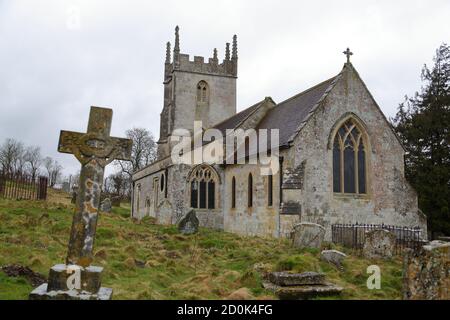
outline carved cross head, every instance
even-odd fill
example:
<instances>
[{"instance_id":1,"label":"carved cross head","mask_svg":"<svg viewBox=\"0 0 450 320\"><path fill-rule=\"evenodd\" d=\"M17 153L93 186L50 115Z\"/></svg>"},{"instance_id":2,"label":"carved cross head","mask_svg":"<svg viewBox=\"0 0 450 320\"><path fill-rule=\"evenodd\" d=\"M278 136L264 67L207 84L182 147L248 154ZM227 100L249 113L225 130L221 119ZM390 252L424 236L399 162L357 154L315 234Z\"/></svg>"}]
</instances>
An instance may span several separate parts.
<instances>
[{"instance_id":1,"label":"carved cross head","mask_svg":"<svg viewBox=\"0 0 450 320\"><path fill-rule=\"evenodd\" d=\"M123 138L110 137L110 133L112 118L112 109L96 107L92 106L90 110L89 120L87 133L82 133L70 131L61 131L58 147L58 152L74 154L77 159L84 165L94 159L103 167L114 160L130 160L131 156L132 140Z\"/></svg>"}]
</instances>

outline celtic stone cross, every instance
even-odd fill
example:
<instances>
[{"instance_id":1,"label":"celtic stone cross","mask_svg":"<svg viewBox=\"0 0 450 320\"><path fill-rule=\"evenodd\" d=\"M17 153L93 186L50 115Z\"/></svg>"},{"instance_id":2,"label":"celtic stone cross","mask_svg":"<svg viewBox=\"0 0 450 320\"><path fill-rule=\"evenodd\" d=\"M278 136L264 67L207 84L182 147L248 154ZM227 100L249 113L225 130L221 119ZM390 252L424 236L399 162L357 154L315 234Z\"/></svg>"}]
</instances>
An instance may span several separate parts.
<instances>
[{"instance_id":1,"label":"celtic stone cross","mask_svg":"<svg viewBox=\"0 0 450 320\"><path fill-rule=\"evenodd\" d=\"M92 261L92 257L93 247L97 223L101 189L104 175L104 169L107 164L114 160L130 160L132 143L129 139L110 137L110 133L112 117L112 109L96 107L91 107L88 126L87 133L81 133L69 131L61 131L58 148L58 152L74 154L77 159L81 162L81 168L78 194L76 204L76 210L73 217L69 243L68 247L67 264L73 264L85 267L89 266Z\"/></svg>"}]
</instances>

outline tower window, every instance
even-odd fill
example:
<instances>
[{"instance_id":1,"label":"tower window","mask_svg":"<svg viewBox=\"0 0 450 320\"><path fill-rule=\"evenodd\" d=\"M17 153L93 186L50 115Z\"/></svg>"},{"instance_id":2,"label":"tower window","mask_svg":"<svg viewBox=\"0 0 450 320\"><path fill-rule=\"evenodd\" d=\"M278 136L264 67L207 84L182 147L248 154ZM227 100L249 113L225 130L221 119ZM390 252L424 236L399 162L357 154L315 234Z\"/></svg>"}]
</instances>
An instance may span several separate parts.
<instances>
[{"instance_id":1,"label":"tower window","mask_svg":"<svg viewBox=\"0 0 450 320\"><path fill-rule=\"evenodd\" d=\"M209 97L209 89L208 85L205 81L201 80L197 85L197 102L200 103L208 103Z\"/></svg>"}]
</instances>

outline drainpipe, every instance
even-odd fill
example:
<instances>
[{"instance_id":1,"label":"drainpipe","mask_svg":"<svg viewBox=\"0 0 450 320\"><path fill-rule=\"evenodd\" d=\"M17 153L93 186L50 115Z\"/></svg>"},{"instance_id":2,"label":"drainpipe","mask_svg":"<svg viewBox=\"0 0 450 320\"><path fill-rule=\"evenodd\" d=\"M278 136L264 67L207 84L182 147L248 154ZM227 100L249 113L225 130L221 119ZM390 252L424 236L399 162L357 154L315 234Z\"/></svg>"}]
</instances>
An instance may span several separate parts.
<instances>
[{"instance_id":1,"label":"drainpipe","mask_svg":"<svg viewBox=\"0 0 450 320\"><path fill-rule=\"evenodd\" d=\"M282 187L283 177L283 163L284 157L280 156L279 159L279 200L278 219L278 238L282 237L281 236L281 220L280 209L283 199Z\"/></svg>"}]
</instances>

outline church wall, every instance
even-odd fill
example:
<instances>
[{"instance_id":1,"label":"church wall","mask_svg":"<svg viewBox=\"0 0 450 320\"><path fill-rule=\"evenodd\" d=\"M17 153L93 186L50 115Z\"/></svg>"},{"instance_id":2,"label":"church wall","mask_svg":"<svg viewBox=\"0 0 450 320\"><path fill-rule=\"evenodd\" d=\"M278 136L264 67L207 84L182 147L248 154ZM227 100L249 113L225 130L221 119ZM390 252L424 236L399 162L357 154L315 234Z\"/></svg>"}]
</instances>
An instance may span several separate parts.
<instances>
[{"instance_id":1,"label":"church wall","mask_svg":"<svg viewBox=\"0 0 450 320\"><path fill-rule=\"evenodd\" d=\"M426 231L426 222L422 214L418 213L417 195L404 178L404 151L387 123L382 113L378 110L369 93L354 71L345 70L342 78L336 85L316 112L304 126L289 152L286 163L296 167L305 160L305 176L302 203L302 221L308 221L318 223L325 226L327 231L326 238L331 240L331 224L340 223L380 223L414 227L419 226ZM371 150L368 154L368 193L367 197L347 196L335 195L332 191L332 149L329 149L329 137L334 125L347 113L353 113L363 121L367 128Z\"/></svg>"},{"instance_id":2,"label":"church wall","mask_svg":"<svg viewBox=\"0 0 450 320\"><path fill-rule=\"evenodd\" d=\"M175 71L174 92L175 96L174 125L174 129L180 128L192 130L195 118L197 102L197 85L201 80L206 81L209 87L209 109L213 112L209 112L207 118L209 122L203 124L205 128L209 127L230 117L236 113L236 78L229 76L219 76L195 73L190 73L179 71Z\"/></svg>"},{"instance_id":3,"label":"church wall","mask_svg":"<svg viewBox=\"0 0 450 320\"><path fill-rule=\"evenodd\" d=\"M159 208L165 199L165 195L166 181L164 181L163 188L161 191L161 181L167 179L166 175L168 176L170 172L171 161L170 157L156 162L138 172L133 175L134 186L133 195L133 209L132 216L139 219L148 216L158 218ZM164 206L167 207L167 202ZM140 193L138 191L140 186Z\"/></svg>"},{"instance_id":4,"label":"church wall","mask_svg":"<svg viewBox=\"0 0 450 320\"><path fill-rule=\"evenodd\" d=\"M192 167L188 165L172 165L167 161L159 161L138 173L134 175L135 183L135 190L133 196L133 217L140 219L149 216L156 218L156 222L160 224L177 224L183 216L190 208L188 177ZM216 193L218 206L214 209L196 209L196 214L200 222L200 226L223 230L223 196L223 183L218 185L218 189ZM168 185L161 188L162 174ZM223 181L223 171L216 167L217 171L221 177L220 180ZM138 197L138 189L140 185L140 192ZM166 196L165 187L167 187L167 198ZM148 199L149 205L146 204ZM137 203L139 199L139 207Z\"/></svg>"},{"instance_id":5,"label":"church wall","mask_svg":"<svg viewBox=\"0 0 450 320\"><path fill-rule=\"evenodd\" d=\"M256 165L228 165L225 170L224 212L224 230L240 234L248 235L269 236L278 237L279 229L278 209L279 203L279 174L273 175L273 204L270 208L268 205L268 177L260 175L260 167ZM253 206L249 209L247 200L248 190L248 179L249 173L252 173L253 179ZM236 208L232 208L232 179L234 175L236 182Z\"/></svg>"}]
</instances>

